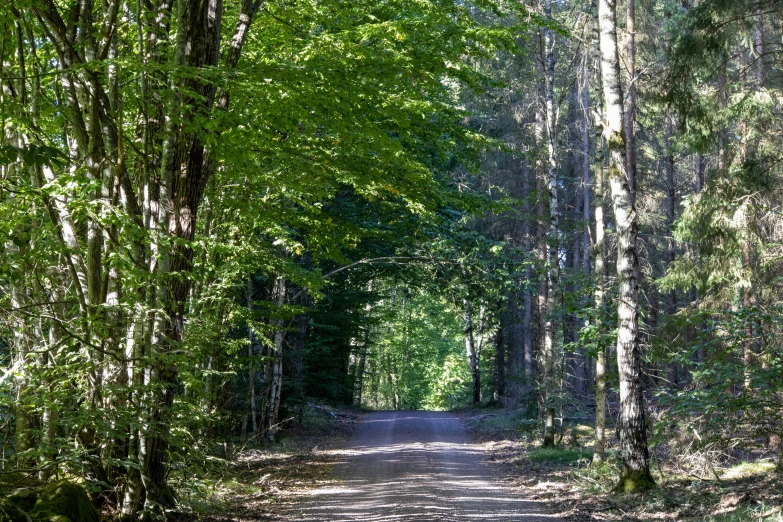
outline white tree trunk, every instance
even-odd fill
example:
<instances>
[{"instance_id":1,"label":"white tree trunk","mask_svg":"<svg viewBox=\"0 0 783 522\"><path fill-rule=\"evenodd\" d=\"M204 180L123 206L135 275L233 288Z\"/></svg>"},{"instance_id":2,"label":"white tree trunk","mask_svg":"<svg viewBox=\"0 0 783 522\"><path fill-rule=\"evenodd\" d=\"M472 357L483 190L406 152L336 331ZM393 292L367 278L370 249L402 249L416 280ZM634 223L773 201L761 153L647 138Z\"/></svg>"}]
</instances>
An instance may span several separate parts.
<instances>
[{"instance_id":1,"label":"white tree trunk","mask_svg":"<svg viewBox=\"0 0 783 522\"><path fill-rule=\"evenodd\" d=\"M545 416L544 446L554 446L554 423L555 407L554 403L555 387L555 368L556 350L555 341L557 305L557 294L559 282L559 213L557 187L557 147L555 130L556 122L554 103L554 75L555 69L554 48L554 38L550 27L544 27L545 78L545 93L547 144L547 186L549 202L549 226L547 236L548 294L543 349L543 368ZM551 0L545 0L545 14L548 20L552 19Z\"/></svg>"},{"instance_id":2,"label":"white tree trunk","mask_svg":"<svg viewBox=\"0 0 783 522\"><path fill-rule=\"evenodd\" d=\"M625 164L625 143L623 129L623 103L616 30L616 0L599 0L600 43L603 92L605 104L604 133L610 153L609 179L617 232L618 326L616 349L617 353L620 387L620 412L617 429L621 445L622 470L619 488L625 491L643 490L655 486L649 471L649 457L647 444L646 423L641 378L641 362L638 334L638 293L637 220Z\"/></svg>"}]
</instances>

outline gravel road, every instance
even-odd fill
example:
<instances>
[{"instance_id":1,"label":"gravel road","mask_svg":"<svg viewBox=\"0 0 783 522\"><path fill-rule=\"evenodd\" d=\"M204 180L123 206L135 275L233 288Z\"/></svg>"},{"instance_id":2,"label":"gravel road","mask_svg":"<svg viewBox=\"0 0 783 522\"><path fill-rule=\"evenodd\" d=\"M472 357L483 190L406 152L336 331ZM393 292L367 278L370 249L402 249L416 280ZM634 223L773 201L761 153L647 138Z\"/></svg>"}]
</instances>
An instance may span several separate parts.
<instances>
[{"instance_id":1,"label":"gravel road","mask_svg":"<svg viewBox=\"0 0 783 522\"><path fill-rule=\"evenodd\" d=\"M330 487L312 490L309 497L300 503L295 514L296 520L309 521L493 521L557 522L562 519L545 513L540 504L513 494L496 481L482 462L484 450L468 441L459 417L453 413L413 411L389 411L369 414L363 417L344 453L344 460L337 465L334 472L336 480Z\"/></svg>"}]
</instances>

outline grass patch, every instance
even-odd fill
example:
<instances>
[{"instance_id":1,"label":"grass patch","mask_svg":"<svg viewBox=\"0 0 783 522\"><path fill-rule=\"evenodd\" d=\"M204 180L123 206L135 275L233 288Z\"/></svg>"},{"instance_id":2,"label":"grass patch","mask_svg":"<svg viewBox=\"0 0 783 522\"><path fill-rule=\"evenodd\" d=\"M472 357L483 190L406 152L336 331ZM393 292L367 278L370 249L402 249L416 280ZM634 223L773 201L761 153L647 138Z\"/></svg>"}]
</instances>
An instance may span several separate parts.
<instances>
[{"instance_id":1,"label":"grass patch","mask_svg":"<svg viewBox=\"0 0 783 522\"><path fill-rule=\"evenodd\" d=\"M584 449L545 448L539 448L531 451L527 454L528 459L534 462L546 462L556 464L572 464L584 459L592 459L592 451Z\"/></svg>"},{"instance_id":2,"label":"grass patch","mask_svg":"<svg viewBox=\"0 0 783 522\"><path fill-rule=\"evenodd\" d=\"M769 474L775 471L775 464L772 462L766 461L759 461L755 462L743 462L740 464L727 469L721 474L721 479L731 480Z\"/></svg>"},{"instance_id":3,"label":"grass patch","mask_svg":"<svg viewBox=\"0 0 783 522\"><path fill-rule=\"evenodd\" d=\"M728 513L717 515L708 516L704 522L745 522L749 521L764 522L780 522L783 518L783 514L780 507L770 508L762 504L755 506L745 506Z\"/></svg>"}]
</instances>

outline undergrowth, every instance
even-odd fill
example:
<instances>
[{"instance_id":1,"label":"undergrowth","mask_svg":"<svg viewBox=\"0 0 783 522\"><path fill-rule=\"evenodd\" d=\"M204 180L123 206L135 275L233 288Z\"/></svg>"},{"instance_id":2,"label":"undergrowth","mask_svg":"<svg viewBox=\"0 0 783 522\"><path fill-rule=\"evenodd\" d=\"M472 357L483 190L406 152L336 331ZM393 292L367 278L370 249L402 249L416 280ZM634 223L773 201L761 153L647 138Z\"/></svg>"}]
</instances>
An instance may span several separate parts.
<instances>
[{"instance_id":1,"label":"undergrowth","mask_svg":"<svg viewBox=\"0 0 783 522\"><path fill-rule=\"evenodd\" d=\"M549 462L555 464L574 464L584 460L588 462L592 459L593 451L586 449L572 449L557 447L552 448L540 448L532 450L525 457L534 462Z\"/></svg>"},{"instance_id":2,"label":"undergrowth","mask_svg":"<svg viewBox=\"0 0 783 522\"><path fill-rule=\"evenodd\" d=\"M340 446L353 429L353 421L358 417L356 412L337 411L327 414L325 409L306 408L300 421L294 417L285 422L274 442L266 442L261 438L234 441L215 448L216 456L210 458L209 464L192 470L190 475L183 473L181 479L176 481L179 501L186 518L201 520L224 520L227 513L235 515L271 513L288 498L311 485L328 479L336 459L329 450Z\"/></svg>"},{"instance_id":3,"label":"undergrowth","mask_svg":"<svg viewBox=\"0 0 783 522\"><path fill-rule=\"evenodd\" d=\"M651 472L658 487L646 493L629 494L613 492L620 475L620 462L616 440L610 440L604 463L597 466L592 464L593 431L589 426L577 424L562 426L554 448L542 448L537 419L526 419L517 412L499 412L488 415L475 410L468 415L466 425L477 440L487 444L489 464L497 468L498 475L506 477L527 496L545 500L558 510L558 516L570 522L595 521L632 521L675 520L715 522L783 522L783 488L774 460L760 456L750 459L725 459L700 468L689 469L682 464L690 461L672 453L663 441L651 449Z\"/></svg>"}]
</instances>

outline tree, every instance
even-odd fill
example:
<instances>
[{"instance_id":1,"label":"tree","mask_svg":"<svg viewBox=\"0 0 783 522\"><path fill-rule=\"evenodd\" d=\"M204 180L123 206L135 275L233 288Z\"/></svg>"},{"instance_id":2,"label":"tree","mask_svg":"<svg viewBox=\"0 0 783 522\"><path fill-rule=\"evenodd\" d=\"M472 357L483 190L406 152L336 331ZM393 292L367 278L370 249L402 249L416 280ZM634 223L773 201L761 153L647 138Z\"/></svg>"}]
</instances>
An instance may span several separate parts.
<instances>
[{"instance_id":1,"label":"tree","mask_svg":"<svg viewBox=\"0 0 783 522\"><path fill-rule=\"evenodd\" d=\"M610 154L609 181L617 231L617 273L619 290L618 305L618 332L616 345L620 383L620 413L618 429L622 453L623 468L618 488L623 491L634 491L648 489L654 485L649 469L649 460L644 402L641 379L641 361L638 332L638 294L637 219L628 178L625 159L625 143L623 131L623 104L616 31L616 4L614 0L599 0L599 9L601 64L604 104L604 131Z\"/></svg>"},{"instance_id":2,"label":"tree","mask_svg":"<svg viewBox=\"0 0 783 522\"><path fill-rule=\"evenodd\" d=\"M462 4L329 4L325 11L311 1L296 6L246 1L228 5L218 0L146 3L37 0L5 3L0 8L0 38L3 133L0 152L3 253L8 262L0 273L1 338L18 373L3 404L15 421L8 433L16 440L14 460L26 469L37 461L43 477L65 466L103 488L102 499L127 516L163 514L177 503L169 483L170 463L209 446L205 438L233 420L227 398L246 361L261 357L259 343L275 346L265 419L275 419L283 402L284 353L291 288L307 288L317 297L327 263L343 261L361 238L389 227L339 221L327 209L344 191L391 212L402 231L411 215L430 219L447 196L437 176L448 162L468 164L484 139L459 124L462 112L453 101L456 85L479 89L484 79L463 64L465 56L483 55L506 40L506 33L476 23L475 12ZM266 294L248 314L247 278L251 274L264 281L278 281L277 300ZM52 387L54 382L74 382L73 387Z\"/></svg>"}]
</instances>

